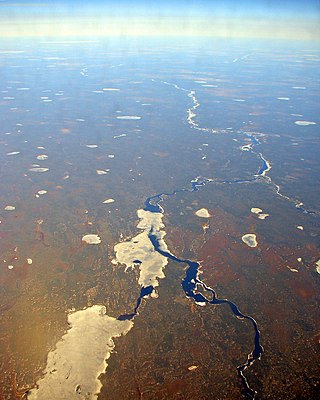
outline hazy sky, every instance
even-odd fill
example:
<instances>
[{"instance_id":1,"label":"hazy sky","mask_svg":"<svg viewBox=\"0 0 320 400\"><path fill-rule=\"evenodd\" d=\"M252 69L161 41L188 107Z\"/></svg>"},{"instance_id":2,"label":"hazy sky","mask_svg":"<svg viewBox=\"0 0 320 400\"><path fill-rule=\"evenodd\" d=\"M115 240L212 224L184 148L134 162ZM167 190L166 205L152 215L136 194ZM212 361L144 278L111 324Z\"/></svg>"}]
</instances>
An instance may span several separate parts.
<instances>
[{"instance_id":1,"label":"hazy sky","mask_svg":"<svg viewBox=\"0 0 320 400\"><path fill-rule=\"evenodd\" d=\"M130 36L134 35L161 36L165 35L180 36L244 37L254 38L261 37L287 39L301 39L320 40L320 0L175 0L89 0L85 1L73 0L66 1L52 0L16 0L0 0L0 37L35 36L49 37L56 36L64 37L77 36L108 36L113 35Z\"/></svg>"}]
</instances>

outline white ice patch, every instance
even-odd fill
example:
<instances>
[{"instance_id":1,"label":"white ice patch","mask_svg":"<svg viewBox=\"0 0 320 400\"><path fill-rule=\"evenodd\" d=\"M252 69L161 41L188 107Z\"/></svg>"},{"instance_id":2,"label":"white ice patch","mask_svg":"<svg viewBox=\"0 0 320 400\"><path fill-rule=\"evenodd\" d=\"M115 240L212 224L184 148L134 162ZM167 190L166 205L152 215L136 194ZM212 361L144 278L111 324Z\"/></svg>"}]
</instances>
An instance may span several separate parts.
<instances>
[{"instance_id":1,"label":"white ice patch","mask_svg":"<svg viewBox=\"0 0 320 400\"><path fill-rule=\"evenodd\" d=\"M259 244L258 243L256 239L256 235L254 234L249 233L242 236L242 241L247 245L250 247L255 247Z\"/></svg>"},{"instance_id":2,"label":"white ice patch","mask_svg":"<svg viewBox=\"0 0 320 400\"><path fill-rule=\"evenodd\" d=\"M118 88L104 88L101 90L106 91L110 91L108 92L112 91L110 92L115 91L120 91L120 89Z\"/></svg>"},{"instance_id":3,"label":"white ice patch","mask_svg":"<svg viewBox=\"0 0 320 400\"><path fill-rule=\"evenodd\" d=\"M4 210L9 211L14 211L15 210L15 206L8 205L6 206L5 206Z\"/></svg>"},{"instance_id":4,"label":"white ice patch","mask_svg":"<svg viewBox=\"0 0 320 400\"><path fill-rule=\"evenodd\" d=\"M34 167L35 168L30 168L29 171L33 172L44 173L42 172L46 172L50 169L48 168Z\"/></svg>"},{"instance_id":5,"label":"white ice patch","mask_svg":"<svg viewBox=\"0 0 320 400\"><path fill-rule=\"evenodd\" d=\"M198 210L195 213L196 216L203 218L210 218L211 216L211 215L207 209L206 208L202 208Z\"/></svg>"},{"instance_id":6,"label":"white ice patch","mask_svg":"<svg viewBox=\"0 0 320 400\"><path fill-rule=\"evenodd\" d=\"M70 327L66 333L57 344L55 349L48 354L47 363L44 373L44 377L37 382L37 388L33 389L28 397L29 400L65 399L71 400L75 399L90 400L97 399L102 386L98 376L106 370L108 365L106 361L109 357L115 346L113 338L126 334L133 326L133 322L128 320L123 321L119 321L115 318L106 315L106 307L99 305L93 305L92 307L69 314L68 321Z\"/></svg>"},{"instance_id":7,"label":"white ice patch","mask_svg":"<svg viewBox=\"0 0 320 400\"><path fill-rule=\"evenodd\" d=\"M105 175L106 174L111 170L107 169L105 170L96 170L96 173L99 175Z\"/></svg>"},{"instance_id":8,"label":"white ice patch","mask_svg":"<svg viewBox=\"0 0 320 400\"><path fill-rule=\"evenodd\" d=\"M202 307L204 307L208 304L205 302L201 302L195 301L195 304Z\"/></svg>"},{"instance_id":9,"label":"white ice patch","mask_svg":"<svg viewBox=\"0 0 320 400\"><path fill-rule=\"evenodd\" d=\"M257 215L259 219L263 219L263 220L269 216L269 214L265 213L263 213L262 209L254 207L252 209L251 207L251 212Z\"/></svg>"},{"instance_id":10,"label":"white ice patch","mask_svg":"<svg viewBox=\"0 0 320 400\"><path fill-rule=\"evenodd\" d=\"M82 241L88 244L100 244L101 242L101 238L96 234L87 234L82 237Z\"/></svg>"},{"instance_id":11,"label":"white ice patch","mask_svg":"<svg viewBox=\"0 0 320 400\"><path fill-rule=\"evenodd\" d=\"M317 273L319 273L320 275L320 258L316 263L316 269Z\"/></svg>"},{"instance_id":12,"label":"white ice patch","mask_svg":"<svg viewBox=\"0 0 320 400\"><path fill-rule=\"evenodd\" d=\"M20 54L25 53L25 51L19 50L0 50L0 54Z\"/></svg>"},{"instance_id":13,"label":"white ice patch","mask_svg":"<svg viewBox=\"0 0 320 400\"><path fill-rule=\"evenodd\" d=\"M258 214L262 212L262 209L254 207L252 209L251 207L251 212L255 214Z\"/></svg>"},{"instance_id":14,"label":"white ice patch","mask_svg":"<svg viewBox=\"0 0 320 400\"><path fill-rule=\"evenodd\" d=\"M106 200L102 202L105 204L110 204L114 202L115 200L111 198L108 198L110 199L106 199Z\"/></svg>"},{"instance_id":15,"label":"white ice patch","mask_svg":"<svg viewBox=\"0 0 320 400\"><path fill-rule=\"evenodd\" d=\"M292 272L297 273L300 271L297 269L293 268L288 265L287 266L287 268Z\"/></svg>"},{"instance_id":16,"label":"white ice patch","mask_svg":"<svg viewBox=\"0 0 320 400\"><path fill-rule=\"evenodd\" d=\"M245 144L247 145L243 145L241 148L242 151L250 151L253 147L253 145L251 144Z\"/></svg>"},{"instance_id":17,"label":"white ice patch","mask_svg":"<svg viewBox=\"0 0 320 400\"><path fill-rule=\"evenodd\" d=\"M142 118L139 116L117 116L116 118L120 120L139 120Z\"/></svg>"},{"instance_id":18,"label":"white ice patch","mask_svg":"<svg viewBox=\"0 0 320 400\"><path fill-rule=\"evenodd\" d=\"M167 258L156 252L152 243L148 235L150 232L157 237L160 245L160 249L167 251L167 245L163 239L166 234L165 232L161 230L165 226L162 222L163 214L147 211L140 209L137 213L140 220L137 226L140 229L144 231L128 241L116 244L114 248L115 254L115 259L112 263L118 263L126 265L126 270L135 267L139 261L140 274L138 282L142 287L146 287L151 286L155 287L159 286L158 279L166 278L163 271L168 262Z\"/></svg>"},{"instance_id":19,"label":"white ice patch","mask_svg":"<svg viewBox=\"0 0 320 400\"><path fill-rule=\"evenodd\" d=\"M267 219L265 218L269 217L269 214L265 213L267 214L262 213L258 215L258 218L262 220Z\"/></svg>"},{"instance_id":20,"label":"white ice patch","mask_svg":"<svg viewBox=\"0 0 320 400\"><path fill-rule=\"evenodd\" d=\"M299 120L294 122L296 123L294 124L301 126L316 125L316 122L309 121L305 121Z\"/></svg>"}]
</instances>

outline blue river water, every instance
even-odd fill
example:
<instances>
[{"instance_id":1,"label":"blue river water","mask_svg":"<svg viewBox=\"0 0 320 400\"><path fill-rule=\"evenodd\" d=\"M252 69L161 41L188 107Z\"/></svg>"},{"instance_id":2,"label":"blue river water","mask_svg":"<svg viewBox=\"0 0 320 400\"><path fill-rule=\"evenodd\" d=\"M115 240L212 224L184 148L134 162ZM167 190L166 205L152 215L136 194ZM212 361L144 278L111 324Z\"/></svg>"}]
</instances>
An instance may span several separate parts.
<instances>
[{"instance_id":1,"label":"blue river water","mask_svg":"<svg viewBox=\"0 0 320 400\"><path fill-rule=\"evenodd\" d=\"M255 333L254 344L254 348L252 352L249 356L247 362L237 368L238 374L242 382L244 390L244 394L250 399L254 399L256 392L249 387L247 380L243 373L244 370L249 367L253 362L261 357L263 350L263 348L260 343L260 333L256 321L250 316L243 314L234 303L226 299L218 299L214 290L208 286L198 278L198 273L200 265L198 262L185 259L180 259L168 252L161 249L157 237L150 232L149 237L156 251L157 251L162 255L174 261L187 264L188 266L185 277L182 281L182 286L187 298L192 298L197 303L217 305L226 304L228 305L235 316L242 319L247 319L252 323ZM197 288L199 286L212 295L212 299L210 300L201 293L197 292Z\"/></svg>"},{"instance_id":2,"label":"blue river water","mask_svg":"<svg viewBox=\"0 0 320 400\"><path fill-rule=\"evenodd\" d=\"M158 239L151 229L148 235L151 242L155 250L162 255L176 262L187 264L188 266L185 277L182 281L182 287L187 298L193 299L197 303L217 305L225 304L228 305L235 316L241 319L248 319L252 324L255 332L254 343L254 347L252 352L248 357L246 363L237 367L238 375L242 382L244 394L248 399L255 399L256 392L250 387L244 374L244 370L250 367L255 360L260 359L263 349L260 343L260 332L257 323L252 317L242 313L234 303L226 299L221 299L217 298L216 292L199 279L198 275L200 264L196 261L185 259L181 259L167 251L162 250ZM211 179L203 178L197 178L191 182L191 189L179 189L169 193L161 193L147 198L145 202L145 206L144 210L154 213L162 213L163 209L159 203L163 201L163 197L172 196L181 192L193 192L197 191L208 183L214 182L218 183L236 183L251 182L257 179L257 175L249 180L233 180L215 181ZM154 289L152 285L146 287L142 287L135 307L133 313L128 314L124 314L118 317L118 320L132 320L138 313L139 307L143 298L151 294ZM209 299L197 291L197 287L201 287L213 297ZM264 169L260 168L258 175L263 173ZM134 260L134 263L139 264L141 260Z\"/></svg>"},{"instance_id":3,"label":"blue river water","mask_svg":"<svg viewBox=\"0 0 320 400\"><path fill-rule=\"evenodd\" d=\"M173 261L189 265L185 276L182 281L182 287L187 298L193 299L198 304L203 304L220 305L224 304L228 305L234 315L238 318L250 321L254 330L254 337L253 350L248 356L247 361L236 368L243 387L243 392L246 398L253 399L256 397L256 391L251 389L243 372L252 365L254 361L260 359L263 352L263 348L260 341L260 332L257 323L254 318L241 312L236 304L229 300L218 298L215 291L199 279L198 275L200 264L196 261L185 259L181 259L169 252L162 249L156 234L152 231L152 227L148 235L154 248L157 252ZM262 164L259 168L257 173L250 178L244 179L235 179L223 180L199 177L191 181L191 188L184 188L175 190L169 193L165 192L148 197L145 202L145 206L144 210L154 213L163 213L164 211L160 204L166 197L170 197L182 192L194 192L209 183L222 184L232 184L251 183L257 181L260 177L264 177L266 172L270 171L270 166L268 162L261 153L256 153L253 149L254 145L260 145L260 142L254 135L242 132L252 140L252 146L248 151L257 155ZM150 295L154 289L151 285L146 287L142 287L135 307L133 313L128 314L124 314L118 317L119 320L132 320L138 313L139 307L143 298ZM278 189L277 194L296 205L296 208L305 213L314 214L313 211L309 211L302 207L302 203L297 203L295 200L280 194ZM198 291L199 287L210 294L210 299ZM278 188L269 178L268 182ZM139 264L141 260L135 260L134 263Z\"/></svg>"}]
</instances>

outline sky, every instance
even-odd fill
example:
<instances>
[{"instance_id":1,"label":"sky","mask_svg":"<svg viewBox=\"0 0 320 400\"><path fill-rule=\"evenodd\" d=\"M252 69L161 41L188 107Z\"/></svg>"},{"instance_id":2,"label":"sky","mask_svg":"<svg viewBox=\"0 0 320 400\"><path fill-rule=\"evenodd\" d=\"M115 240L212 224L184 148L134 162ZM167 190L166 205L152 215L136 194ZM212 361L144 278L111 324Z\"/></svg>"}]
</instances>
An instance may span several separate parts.
<instances>
[{"instance_id":1,"label":"sky","mask_svg":"<svg viewBox=\"0 0 320 400\"><path fill-rule=\"evenodd\" d=\"M285 39L302 40L320 40L320 0L177 0L89 0L85 1L75 0L62 1L56 0L0 0L0 37L69 37L79 36L83 37L96 36L176 36L189 37L195 36L218 37Z\"/></svg>"}]
</instances>

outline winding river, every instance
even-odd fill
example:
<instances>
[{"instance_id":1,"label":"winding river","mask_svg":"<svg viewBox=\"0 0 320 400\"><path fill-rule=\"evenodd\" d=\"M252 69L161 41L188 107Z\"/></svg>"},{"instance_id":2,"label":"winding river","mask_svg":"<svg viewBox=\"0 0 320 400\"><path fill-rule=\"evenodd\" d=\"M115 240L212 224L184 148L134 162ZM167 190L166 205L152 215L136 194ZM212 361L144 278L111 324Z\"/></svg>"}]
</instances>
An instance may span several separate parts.
<instances>
[{"instance_id":1,"label":"winding river","mask_svg":"<svg viewBox=\"0 0 320 400\"><path fill-rule=\"evenodd\" d=\"M263 352L263 348L260 342L260 333L257 323L254 318L241 312L236 304L227 299L219 299L213 289L200 280L199 275L200 262L178 258L162 246L163 244L153 226L152 224L148 233L148 237L152 244L155 251L170 260L188 265L185 276L182 281L182 287L187 298L192 299L197 305L202 306L207 304L216 305L220 305L225 304L229 306L232 312L237 318L249 320L252 324L254 331L254 343L252 352L247 356L247 360L244 364L237 366L238 375L242 382L244 394L248 399L254 399L256 395L256 391L251 388L243 372L252 365L256 359L260 359ZM145 206L144 211L156 214L163 214L164 211L160 204L165 196L173 196L177 193L186 191L193 192L198 190L207 183L216 182L210 179L198 178L191 182L191 189L184 189L176 190L171 193L162 193L149 197L145 202ZM117 320L132 320L138 313L139 307L143 298L151 295L155 288L151 285L142 288L135 307L133 313L119 316ZM209 298L197 290L200 287L211 296ZM224 183L239 182L246 182L249 180L237 181L223 181ZM257 175L262 175L265 170L262 166ZM136 264L142 264L141 260L132 260Z\"/></svg>"},{"instance_id":2,"label":"winding river","mask_svg":"<svg viewBox=\"0 0 320 400\"><path fill-rule=\"evenodd\" d=\"M207 286L199 277L199 269L201 266L199 262L191 260L179 258L171 253L167 248L163 246L163 239L159 240L158 229L151 225L148 233L148 237L152 244L155 251L170 260L188 265L185 276L181 282L182 288L187 298L193 299L196 304L202 306L207 304L216 305L220 305L224 304L228 305L234 316L240 319L245 319L251 322L254 333L253 348L252 352L248 354L246 362L237 367L238 375L242 383L244 395L249 399L255 399L257 392L251 388L243 372L257 360L261 358L263 351L258 324L252 316L242 313L236 304L227 299L220 299L212 288ZM270 163L261 152L255 151L255 147L261 144L260 140L258 139L259 133L239 131L237 132L250 139L251 144L243 146L241 150L255 155L261 164L256 173L249 178L245 179L231 179L225 180L210 178L198 177L191 181L191 187L174 190L173 192L169 193L164 192L148 197L145 202L144 212L164 215L164 209L160 204L166 197L175 195L181 192L194 192L209 183L224 184L237 184L254 182L262 179L273 187L275 194L294 204L297 209L308 214L315 214L313 210L308 210L303 207L303 203L282 194L278 185L277 186L267 174L272 168ZM175 84L164 81L162 83L173 87L187 93L188 97L192 99L193 106L187 110L187 121L190 127L196 130L214 133L219 133L210 128L203 128L194 120L197 116L196 112L200 104L194 91L190 91ZM151 296L155 289L152 285L142 287L135 307L133 313L119 316L117 320L133 320L138 313L139 307L143 298ZM138 259L133 262L138 265L143 263ZM201 288L203 292L208 294L209 298L197 289Z\"/></svg>"},{"instance_id":3,"label":"winding river","mask_svg":"<svg viewBox=\"0 0 320 400\"><path fill-rule=\"evenodd\" d=\"M47 400L50 393L55 392L57 398L75 399L83 395L96 400L102 385L98 377L107 369L107 361L115 347L114 338L127 334L134 327L134 319L138 315L142 299L157 297L158 280L165 278L164 269L169 260L187 265L186 273L181 283L185 296L199 306L212 305L227 305L236 318L249 321L253 329L252 351L247 355L246 361L237 367L238 376L242 384L244 394L247 399L254 399L257 393L248 383L245 372L255 361L261 358L263 351L258 325L253 317L240 311L237 305L228 299L220 299L213 288L209 287L199 277L200 261L179 258L170 252L164 240L166 234L163 228L164 209L161 204L166 198L182 192L191 193L199 190L208 184L237 184L257 182L264 182L271 186L275 194L294 205L299 210L305 213L319 215L302 207L304 203L280 193L280 187L267 175L273 166L262 153L255 150L260 144L259 133L239 131L237 132L251 141L240 149L254 155L259 163L258 169L247 178L239 179L222 179L199 177L192 180L188 186L168 193L164 192L150 196L145 201L144 208L137 211L139 222L137 227L141 232L130 240L120 242L114 246L115 257L113 264L139 269L139 280L140 292L132 313L120 315L116 318L107 315L106 307L102 305L94 305L83 310L76 311L68 316L69 329L53 351L49 353L44 377L37 382L37 387L31 390L28 397L31 400ZM193 101L191 107L187 110L186 121L190 128L210 133L232 133L224 130L218 132L210 128L202 128L195 120L200 105L194 90L190 91L172 83L161 82L183 92ZM90 359L90 363L84 366L84 358ZM74 352L75 342L81 351ZM90 331L86 324L90 318ZM92 341L92 336L100 339Z\"/></svg>"}]
</instances>

